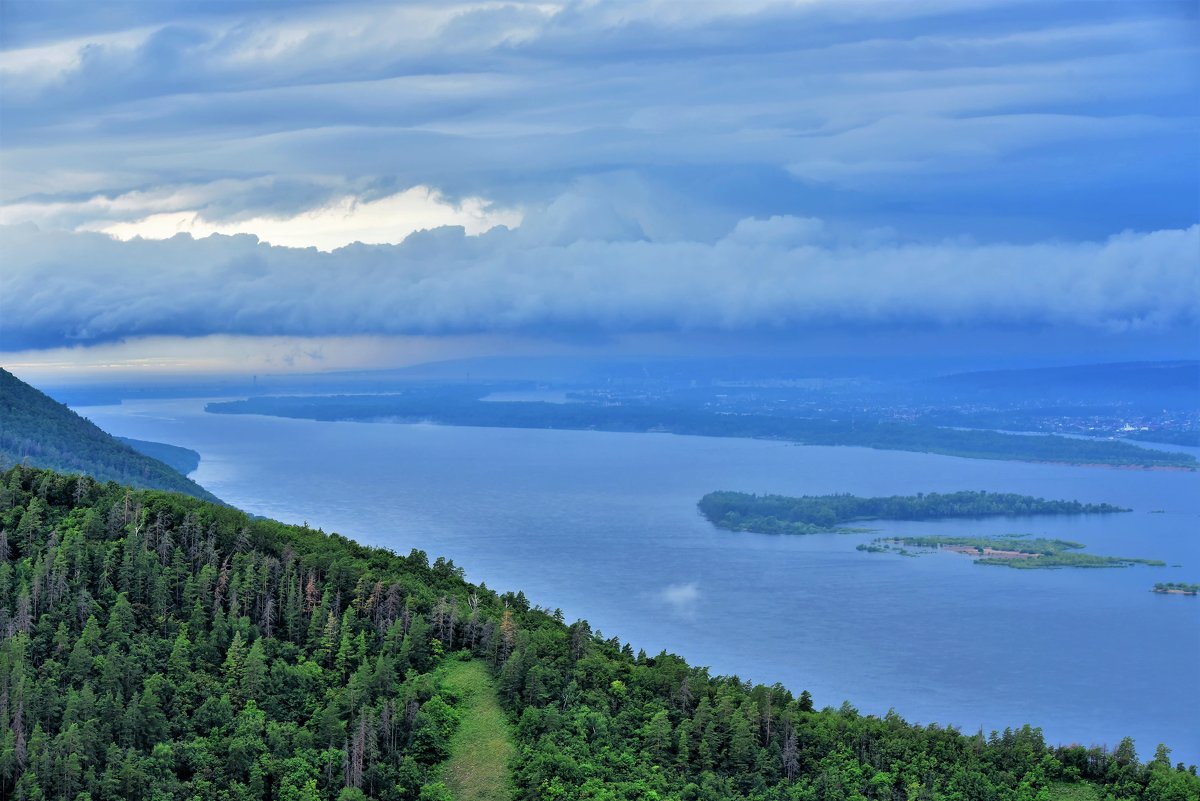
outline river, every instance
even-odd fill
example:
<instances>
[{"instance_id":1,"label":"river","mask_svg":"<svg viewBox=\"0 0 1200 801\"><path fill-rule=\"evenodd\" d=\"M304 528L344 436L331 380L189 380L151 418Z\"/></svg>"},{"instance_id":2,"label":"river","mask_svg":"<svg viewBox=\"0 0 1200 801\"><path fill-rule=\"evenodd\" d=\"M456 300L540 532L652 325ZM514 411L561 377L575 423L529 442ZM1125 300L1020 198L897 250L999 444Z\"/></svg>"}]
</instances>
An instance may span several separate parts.
<instances>
[{"instance_id":1,"label":"river","mask_svg":"<svg viewBox=\"0 0 1200 801\"><path fill-rule=\"evenodd\" d=\"M523 589L533 603L588 619L593 627L653 654L665 649L719 672L811 692L819 707L849 701L863 713L882 715L892 708L911 722L953 724L970 733L1033 723L1053 742L1115 745L1122 736L1133 736L1144 759L1163 741L1180 761L1200 762L1200 598L1155 595L1148 590L1157 581L1200 582L1200 473L1104 469L978 460L858 448L802 447L777 442L667 435L304 421L257 416L204 414L202 399L144 401L77 409L110 433L190 447L203 456L193 478L224 500L249 512L340 533L403 553L414 547L449 558L495 590ZM698 514L695 503L714 489L800 494L884 495L971 489L1120 504L1136 511L1120 515L878 524L882 534L1030 533L1084 542L1092 553L1166 560L1166 568L1027 571L977 565L951 552L915 558L855 551L878 534L776 536L718 531Z\"/></svg>"}]
</instances>

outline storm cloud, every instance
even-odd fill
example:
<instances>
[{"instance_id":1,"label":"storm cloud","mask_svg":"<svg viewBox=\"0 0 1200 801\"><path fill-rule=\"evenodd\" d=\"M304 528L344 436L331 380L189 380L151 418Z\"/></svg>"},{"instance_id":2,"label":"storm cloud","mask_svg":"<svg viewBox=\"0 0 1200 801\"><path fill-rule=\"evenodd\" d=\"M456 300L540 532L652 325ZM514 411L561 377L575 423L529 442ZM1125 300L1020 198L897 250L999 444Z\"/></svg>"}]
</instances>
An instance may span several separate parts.
<instances>
[{"instance_id":1,"label":"storm cloud","mask_svg":"<svg viewBox=\"0 0 1200 801\"><path fill-rule=\"evenodd\" d=\"M1180 163L1195 165L1196 20L1184 5L926 0L918 2L632 2L609 0L596 3L106 3L102 13L86 3L18 3L6 7L0 73L3 96L0 219L72 228L177 211L184 195L204 219L292 212L338 197L372 198L424 185L455 200L477 196L504 207L547 203L582 176L624 170L670 185L700 206L718 206L734 216L832 216L863 224L900 223L931 236L970 235L982 238L1103 237L1127 228L1185 227L1197 221L1193 176Z\"/></svg>"},{"instance_id":2,"label":"storm cloud","mask_svg":"<svg viewBox=\"0 0 1200 801\"><path fill-rule=\"evenodd\" d=\"M330 252L270 246L249 235L118 241L104 234L45 231L29 225L0 228L0 247L13 257L0 278L5 307L0 333L9 350L101 342L136 336L229 334L302 336L509 333L541 335L565 330L600 334L636 331L793 331L816 326L1067 327L1114 331L1155 331L1192 328L1198 323L1200 228L1122 234L1101 241L1003 244L950 240L930 243L898 241L888 232L847 233L831 230L819 220L781 216L741 220L714 241L648 239L637 220L599 220L602 238L590 238L586 229L565 240L552 206L515 231L501 227L470 237L458 226L413 233L399 245L353 245Z\"/></svg>"},{"instance_id":3,"label":"storm cloud","mask_svg":"<svg viewBox=\"0 0 1200 801\"><path fill-rule=\"evenodd\" d=\"M958 331L973 328L1146 334L1194 342L1198 314L1197 93L1200 89L1198 19L1186 4L917 0L913 2L753 1L162 3L8 3L0 39L0 339L1 352L158 337L378 337L467 335L597 341L642 333L771 335L820 329Z\"/></svg>"}]
</instances>

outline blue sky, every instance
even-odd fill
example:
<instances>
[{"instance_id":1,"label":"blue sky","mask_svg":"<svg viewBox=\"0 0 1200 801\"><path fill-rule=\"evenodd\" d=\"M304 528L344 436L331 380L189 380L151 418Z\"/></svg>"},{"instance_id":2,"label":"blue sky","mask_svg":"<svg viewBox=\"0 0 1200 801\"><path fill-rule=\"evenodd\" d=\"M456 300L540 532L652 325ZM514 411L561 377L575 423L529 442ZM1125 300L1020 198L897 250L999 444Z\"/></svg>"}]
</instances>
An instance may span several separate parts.
<instances>
[{"instance_id":1,"label":"blue sky","mask_svg":"<svg viewBox=\"0 0 1200 801\"><path fill-rule=\"evenodd\" d=\"M1195 3L951 1L412 3L4 2L0 68L0 361L32 373L121 367L151 370L292 369L386 366L465 355L689 350L690 343L801 349L838 339L866 350L910 340L925 349L976 347L1062 360L1195 355L1200 323L1200 24Z\"/></svg>"}]
</instances>

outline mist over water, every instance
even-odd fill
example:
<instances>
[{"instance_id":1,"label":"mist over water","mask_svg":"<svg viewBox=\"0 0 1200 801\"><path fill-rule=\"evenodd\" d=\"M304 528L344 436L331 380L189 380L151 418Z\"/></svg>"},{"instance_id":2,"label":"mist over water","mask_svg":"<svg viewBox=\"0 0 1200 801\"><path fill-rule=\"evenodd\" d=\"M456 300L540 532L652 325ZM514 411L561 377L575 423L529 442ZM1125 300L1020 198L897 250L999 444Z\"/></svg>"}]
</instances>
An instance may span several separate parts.
<instances>
[{"instance_id":1,"label":"mist over water","mask_svg":"<svg viewBox=\"0 0 1200 801\"><path fill-rule=\"evenodd\" d=\"M523 589L534 604L555 608L652 654L666 648L717 672L812 692L819 707L849 701L864 713L882 715L892 708L911 722L957 725L967 732L1033 723L1052 741L1115 745L1122 736L1134 736L1143 759L1164 741L1183 762L1200 759L1200 685L1193 674L1200 661L1200 599L1152 594L1155 581L1200 581L1200 473L1114 470L976 460L855 448L801 447L777 442L639 434L322 422L202 413L204 401L190 398L78 409L110 433L192 447L203 455L195 479L224 500L249 512L337 532L405 554L412 547L448 557L494 590ZM705 492L720 489L801 494L844 492L870 496L975 489L1119 504L1136 510L1122 515L876 524L875 534L776 536L718 531L698 514L695 503ZM884 534L993 534L1026 533L1080 541L1096 554L1164 559L1166 568L1030 571L978 566L953 553L914 558L857 552L854 546Z\"/></svg>"}]
</instances>

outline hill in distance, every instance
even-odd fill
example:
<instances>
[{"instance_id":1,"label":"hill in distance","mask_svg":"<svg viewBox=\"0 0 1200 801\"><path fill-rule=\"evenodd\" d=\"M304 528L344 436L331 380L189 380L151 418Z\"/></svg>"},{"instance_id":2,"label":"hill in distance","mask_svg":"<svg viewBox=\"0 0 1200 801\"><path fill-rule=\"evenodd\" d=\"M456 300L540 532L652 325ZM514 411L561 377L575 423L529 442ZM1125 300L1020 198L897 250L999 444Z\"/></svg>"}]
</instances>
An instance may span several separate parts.
<instances>
[{"instance_id":1,"label":"hill in distance","mask_svg":"<svg viewBox=\"0 0 1200 801\"><path fill-rule=\"evenodd\" d=\"M160 444L118 440L75 412L0 368L0 460L67 472L87 474L101 481L114 481L140 488L174 491L209 501L219 501L215 496L160 459L165 455L181 466L191 464L190 451ZM155 452L159 459L145 454L143 450Z\"/></svg>"},{"instance_id":2,"label":"hill in distance","mask_svg":"<svg viewBox=\"0 0 1200 801\"><path fill-rule=\"evenodd\" d=\"M117 440L142 454L162 462L186 477L198 468L200 461L200 454L194 450L164 443L117 436Z\"/></svg>"}]
</instances>

